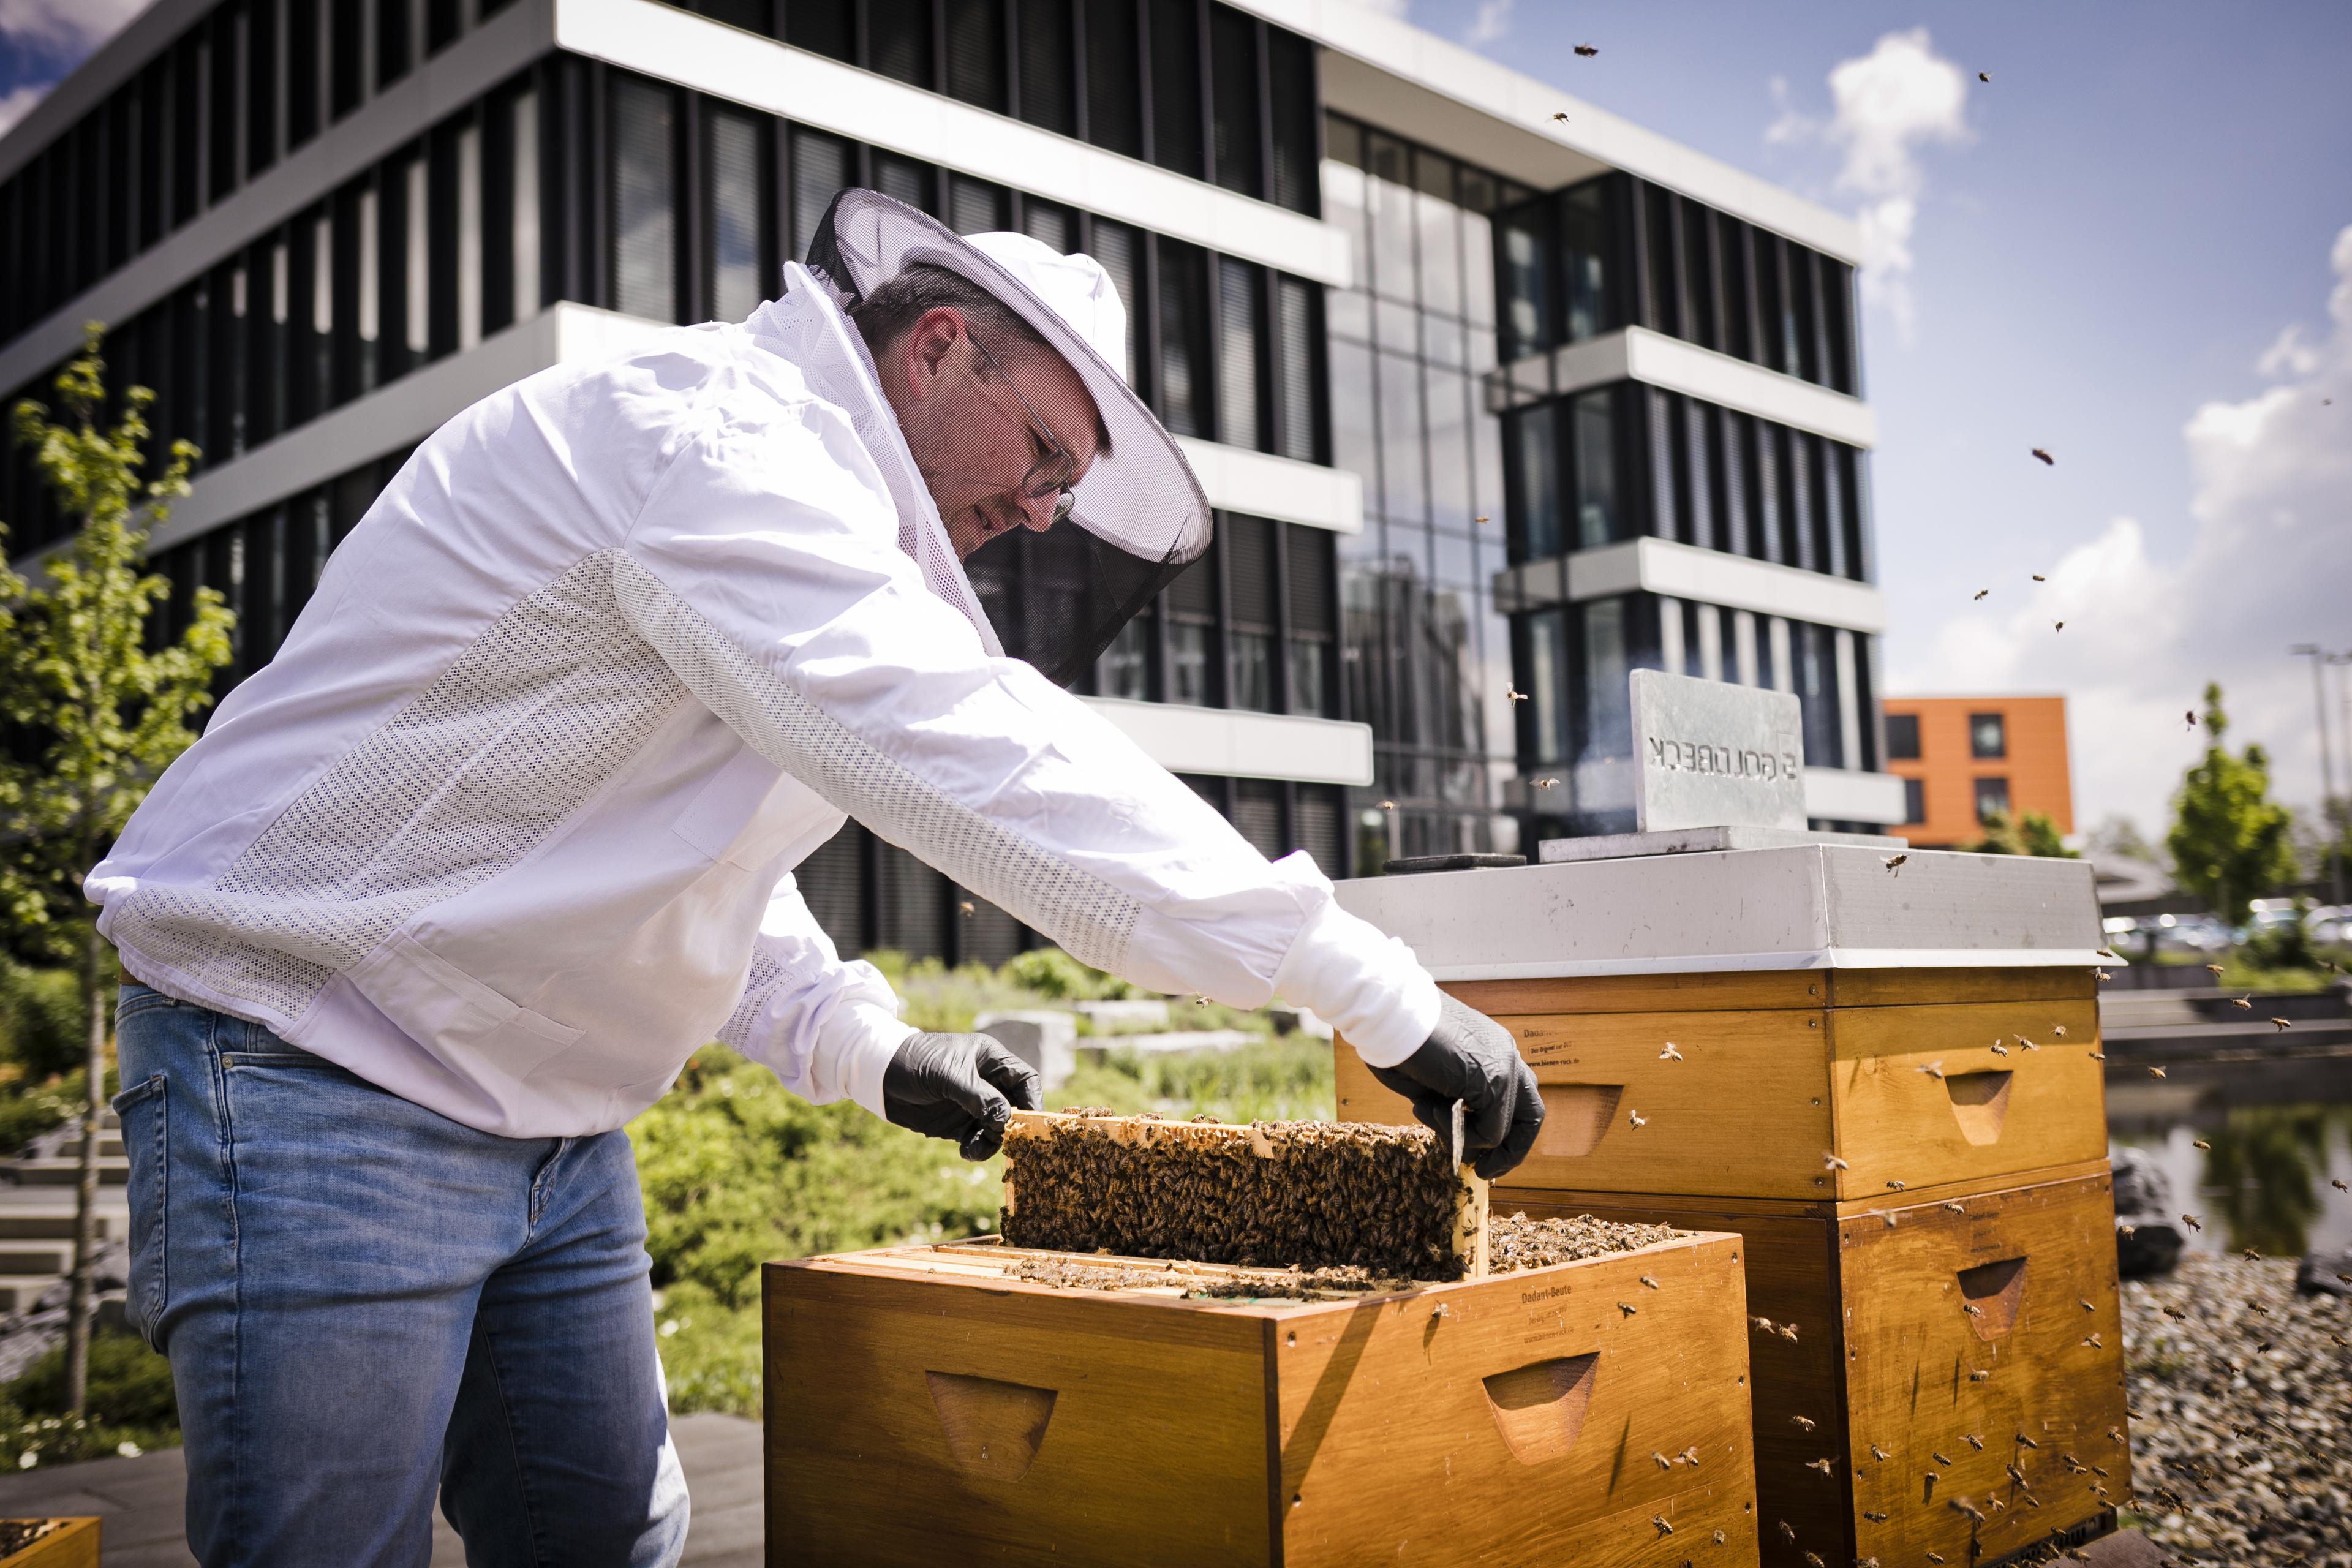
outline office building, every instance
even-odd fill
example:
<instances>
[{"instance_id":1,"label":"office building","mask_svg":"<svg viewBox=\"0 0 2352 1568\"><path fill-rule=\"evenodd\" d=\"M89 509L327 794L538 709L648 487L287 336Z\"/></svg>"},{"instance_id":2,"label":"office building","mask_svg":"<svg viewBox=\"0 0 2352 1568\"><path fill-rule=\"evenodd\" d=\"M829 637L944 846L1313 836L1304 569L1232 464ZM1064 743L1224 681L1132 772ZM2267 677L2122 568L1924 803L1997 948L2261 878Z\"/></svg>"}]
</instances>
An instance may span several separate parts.
<instances>
[{"instance_id":1,"label":"office building","mask_svg":"<svg viewBox=\"0 0 2352 1568\"><path fill-rule=\"evenodd\" d=\"M1938 847L1980 841L1985 820L1999 815L2018 822L2030 813L2047 816L2062 837L2074 832L2064 699L2060 696L1888 698L1884 703L1887 766L1903 783L1905 822L1890 829L1921 847Z\"/></svg>"},{"instance_id":2,"label":"office building","mask_svg":"<svg viewBox=\"0 0 2352 1568\"><path fill-rule=\"evenodd\" d=\"M662 324L748 314L843 185L872 185L971 231L1013 226L1102 259L1129 302L1131 378L1186 447L1220 516L1219 543L1107 653L1081 689L1270 855L1303 848L1335 876L1374 871L1388 855L1510 847L1628 823L1626 671L1647 666L1796 691L1806 706L1809 809L1828 824L1891 822L1901 788L1880 769L1867 464L1873 420L1859 395L1851 222L1403 24L1337 0L156 0L0 141L0 395L39 394L89 319L109 323L111 377L155 386L158 434L202 447L194 490L152 542L182 616L199 584L219 588L239 616L232 683L272 657L331 552L418 440L466 403L545 365L620 351ZM812 904L845 944L997 960L1034 937L855 826L803 868ZM1022 585L1051 574L1054 540L1018 534L973 560L976 584L1017 649ZM0 513L19 562L60 536L20 453L0 465Z\"/></svg>"}]
</instances>

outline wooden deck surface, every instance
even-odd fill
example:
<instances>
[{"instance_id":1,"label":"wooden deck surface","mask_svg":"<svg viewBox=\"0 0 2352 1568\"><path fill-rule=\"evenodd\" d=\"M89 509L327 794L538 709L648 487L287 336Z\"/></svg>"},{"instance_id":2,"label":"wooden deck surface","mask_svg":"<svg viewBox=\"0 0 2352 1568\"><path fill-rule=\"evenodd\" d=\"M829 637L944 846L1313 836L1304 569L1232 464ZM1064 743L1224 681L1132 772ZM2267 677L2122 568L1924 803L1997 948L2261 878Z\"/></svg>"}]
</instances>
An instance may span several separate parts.
<instances>
[{"instance_id":1,"label":"wooden deck surface","mask_svg":"<svg viewBox=\"0 0 2352 1568\"><path fill-rule=\"evenodd\" d=\"M141 1456L43 1468L0 1477L0 1517L101 1515L103 1568L191 1568L195 1561L184 1543L183 1516L186 1484L182 1452L175 1448ZM759 1424L724 1415L698 1414L674 1418L671 1428L693 1500L692 1523L682 1563L702 1568L756 1568L761 1560L764 1530ZM464 1568L463 1546L436 1511L432 1568Z\"/></svg>"}]
</instances>

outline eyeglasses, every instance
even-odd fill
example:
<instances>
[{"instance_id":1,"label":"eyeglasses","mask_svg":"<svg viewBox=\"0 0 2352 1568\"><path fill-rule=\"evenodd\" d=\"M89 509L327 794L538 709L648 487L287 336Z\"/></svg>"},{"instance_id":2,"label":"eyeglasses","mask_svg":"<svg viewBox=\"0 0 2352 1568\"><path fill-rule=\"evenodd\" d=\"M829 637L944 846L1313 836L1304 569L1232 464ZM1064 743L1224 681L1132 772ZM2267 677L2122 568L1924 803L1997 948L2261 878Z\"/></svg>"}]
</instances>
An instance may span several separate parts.
<instances>
[{"instance_id":1,"label":"eyeglasses","mask_svg":"<svg viewBox=\"0 0 2352 1568\"><path fill-rule=\"evenodd\" d=\"M1072 455L1055 439L1036 410L985 345L967 330L966 336L976 351L1021 403L1046 452L1026 472L1020 489L1024 498L1034 500L1055 495L1056 499L1051 520L1056 524L1066 519L1075 505L1075 496L1068 488L1076 466Z\"/></svg>"}]
</instances>

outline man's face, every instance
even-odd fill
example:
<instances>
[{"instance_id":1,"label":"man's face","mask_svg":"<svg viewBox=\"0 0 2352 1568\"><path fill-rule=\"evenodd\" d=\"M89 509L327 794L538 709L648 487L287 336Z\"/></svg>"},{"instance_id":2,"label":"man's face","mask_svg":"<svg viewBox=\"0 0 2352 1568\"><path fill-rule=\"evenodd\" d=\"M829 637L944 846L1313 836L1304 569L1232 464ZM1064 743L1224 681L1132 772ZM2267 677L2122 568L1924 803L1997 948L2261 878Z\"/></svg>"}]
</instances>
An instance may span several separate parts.
<instances>
[{"instance_id":1,"label":"man's face","mask_svg":"<svg viewBox=\"0 0 2352 1568\"><path fill-rule=\"evenodd\" d=\"M1042 531L1052 524L1058 497L1024 495L1026 477L1053 454L1048 436L1071 458L1073 487L1096 458L1097 410L1077 373L1058 355L1013 341L987 342L982 353L961 312L944 307L929 311L903 334L877 367L914 460L937 506L960 559L1016 526Z\"/></svg>"}]
</instances>

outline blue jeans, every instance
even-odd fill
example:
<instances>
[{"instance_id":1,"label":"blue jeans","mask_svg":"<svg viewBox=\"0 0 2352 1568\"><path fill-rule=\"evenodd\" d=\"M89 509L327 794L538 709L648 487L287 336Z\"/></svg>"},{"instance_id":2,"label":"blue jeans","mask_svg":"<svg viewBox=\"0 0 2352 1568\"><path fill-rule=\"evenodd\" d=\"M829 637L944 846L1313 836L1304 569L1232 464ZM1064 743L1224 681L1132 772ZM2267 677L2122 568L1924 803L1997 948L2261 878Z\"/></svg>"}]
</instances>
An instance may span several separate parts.
<instances>
[{"instance_id":1,"label":"blue jeans","mask_svg":"<svg viewBox=\"0 0 2352 1568\"><path fill-rule=\"evenodd\" d=\"M476 1131L401 1099L252 1025L132 984L122 987L118 1020L122 1134L130 1163L131 1259L127 1318L171 1363L186 1447L188 1544L206 1568L425 1568L436 1491L473 1565L647 1568L677 1563L688 1530L688 1500L668 1430L653 1324L642 1208L626 1134L519 1141Z\"/></svg>"}]
</instances>

